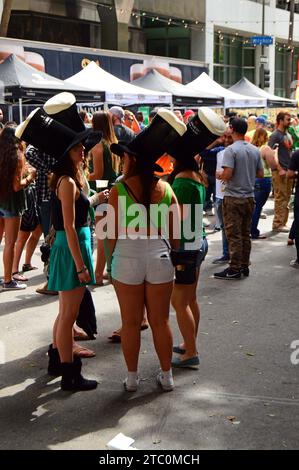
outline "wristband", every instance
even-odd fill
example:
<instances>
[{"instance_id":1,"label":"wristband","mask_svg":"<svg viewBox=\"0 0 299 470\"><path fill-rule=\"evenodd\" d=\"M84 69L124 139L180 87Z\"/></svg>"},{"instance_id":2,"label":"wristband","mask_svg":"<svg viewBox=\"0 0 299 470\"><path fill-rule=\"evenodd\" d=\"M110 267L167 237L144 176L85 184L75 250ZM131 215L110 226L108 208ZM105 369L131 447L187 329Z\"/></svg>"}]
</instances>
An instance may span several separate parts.
<instances>
[{"instance_id":1,"label":"wristband","mask_svg":"<svg viewBox=\"0 0 299 470\"><path fill-rule=\"evenodd\" d=\"M79 274L77 275L81 274L87 270L88 268L84 265L82 269L76 273Z\"/></svg>"}]
</instances>

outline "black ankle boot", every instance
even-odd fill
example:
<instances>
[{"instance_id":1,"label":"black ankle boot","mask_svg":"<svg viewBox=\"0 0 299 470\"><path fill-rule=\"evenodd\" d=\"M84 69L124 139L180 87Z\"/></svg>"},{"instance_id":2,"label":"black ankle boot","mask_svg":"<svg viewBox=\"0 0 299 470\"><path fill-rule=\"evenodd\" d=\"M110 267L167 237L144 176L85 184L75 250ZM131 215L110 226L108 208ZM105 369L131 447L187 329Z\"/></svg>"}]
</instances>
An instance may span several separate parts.
<instances>
[{"instance_id":1,"label":"black ankle boot","mask_svg":"<svg viewBox=\"0 0 299 470\"><path fill-rule=\"evenodd\" d=\"M61 363L62 376L61 385L61 389L65 391L85 391L95 389L97 386L97 381L85 379L81 374L81 370L82 364L80 357L75 356L73 363Z\"/></svg>"},{"instance_id":2,"label":"black ankle boot","mask_svg":"<svg viewBox=\"0 0 299 470\"><path fill-rule=\"evenodd\" d=\"M58 350L57 348L53 348L52 344L49 345L48 353L47 353L49 358L48 367L48 373L49 375L58 377L58 376L62 375L61 368L61 363L59 355Z\"/></svg>"}]
</instances>

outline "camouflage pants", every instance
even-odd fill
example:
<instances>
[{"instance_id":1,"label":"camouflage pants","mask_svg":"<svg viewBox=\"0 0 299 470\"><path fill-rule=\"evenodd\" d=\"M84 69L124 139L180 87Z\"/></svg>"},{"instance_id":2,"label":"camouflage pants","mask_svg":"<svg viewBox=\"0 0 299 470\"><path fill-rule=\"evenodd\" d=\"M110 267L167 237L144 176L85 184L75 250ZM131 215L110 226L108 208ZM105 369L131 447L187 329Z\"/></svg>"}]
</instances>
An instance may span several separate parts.
<instances>
[{"instance_id":1,"label":"camouflage pants","mask_svg":"<svg viewBox=\"0 0 299 470\"><path fill-rule=\"evenodd\" d=\"M250 235L252 219L255 205L254 198L240 198L228 196L225 196L223 203L223 211L225 231L229 245L230 263L230 267L235 270L239 271L241 268L249 266L251 247L251 242Z\"/></svg>"}]
</instances>

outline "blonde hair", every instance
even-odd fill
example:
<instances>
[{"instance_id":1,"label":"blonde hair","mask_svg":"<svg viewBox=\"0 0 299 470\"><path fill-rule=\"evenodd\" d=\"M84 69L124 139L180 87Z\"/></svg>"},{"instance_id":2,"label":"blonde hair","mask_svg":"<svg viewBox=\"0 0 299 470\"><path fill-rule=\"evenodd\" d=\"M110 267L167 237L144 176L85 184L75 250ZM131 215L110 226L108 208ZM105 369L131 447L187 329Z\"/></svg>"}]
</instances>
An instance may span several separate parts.
<instances>
[{"instance_id":1,"label":"blonde hair","mask_svg":"<svg viewBox=\"0 0 299 470\"><path fill-rule=\"evenodd\" d=\"M108 111L101 111L93 113L92 124L94 131L103 131L103 141L109 146L114 143L118 143L117 137L116 137L111 116ZM116 173L119 173L120 161L120 157L116 155L111 152L112 165L113 169Z\"/></svg>"}]
</instances>

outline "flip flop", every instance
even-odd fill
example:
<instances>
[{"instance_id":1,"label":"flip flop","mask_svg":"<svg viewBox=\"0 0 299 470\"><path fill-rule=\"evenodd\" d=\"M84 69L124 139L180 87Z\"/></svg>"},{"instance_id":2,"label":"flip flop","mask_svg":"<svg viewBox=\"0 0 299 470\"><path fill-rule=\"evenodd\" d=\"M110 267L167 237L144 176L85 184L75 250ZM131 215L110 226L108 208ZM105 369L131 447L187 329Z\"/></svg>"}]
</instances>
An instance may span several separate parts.
<instances>
[{"instance_id":1,"label":"flip flop","mask_svg":"<svg viewBox=\"0 0 299 470\"><path fill-rule=\"evenodd\" d=\"M77 331L75 332L74 333L74 340L79 341L85 341L90 339L89 335L83 331L81 332Z\"/></svg>"},{"instance_id":2,"label":"flip flop","mask_svg":"<svg viewBox=\"0 0 299 470\"><path fill-rule=\"evenodd\" d=\"M85 348L79 345L75 344L73 347L73 353L76 357L77 356L84 358L88 358L95 357L96 353L93 351L87 348Z\"/></svg>"},{"instance_id":3,"label":"flip flop","mask_svg":"<svg viewBox=\"0 0 299 470\"><path fill-rule=\"evenodd\" d=\"M24 276L18 272L14 272L13 274L12 272L12 276L14 280L21 282L25 282L29 280L29 279Z\"/></svg>"},{"instance_id":4,"label":"flip flop","mask_svg":"<svg viewBox=\"0 0 299 470\"><path fill-rule=\"evenodd\" d=\"M110 337L107 338L113 343L121 343L121 337L120 333L119 333L116 331L114 331Z\"/></svg>"}]
</instances>

